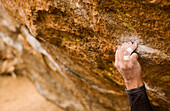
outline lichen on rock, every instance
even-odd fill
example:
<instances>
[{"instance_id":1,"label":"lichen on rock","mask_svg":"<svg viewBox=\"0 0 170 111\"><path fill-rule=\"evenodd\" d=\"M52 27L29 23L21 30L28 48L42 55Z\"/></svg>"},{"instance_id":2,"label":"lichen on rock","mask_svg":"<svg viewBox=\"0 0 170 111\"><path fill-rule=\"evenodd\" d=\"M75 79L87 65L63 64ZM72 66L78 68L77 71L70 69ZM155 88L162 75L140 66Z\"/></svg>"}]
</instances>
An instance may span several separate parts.
<instances>
[{"instance_id":1,"label":"lichen on rock","mask_svg":"<svg viewBox=\"0 0 170 111\"><path fill-rule=\"evenodd\" d=\"M50 0L26 0L20 1L4 0L0 0L1 11L0 16L0 41L6 44L7 48L17 53L13 53L20 62L13 66L17 67L12 71L15 72L22 73L31 79L41 94L61 107L69 111L100 111L123 110L129 110L128 101L124 89L124 83L120 75L114 66L114 56L117 46L124 42L138 42L138 47L136 51L139 55L139 61L142 65L144 81L148 90L149 97L155 109L168 109L167 107L170 103L169 87L170 75L170 70L169 37L169 5L164 1L159 4L151 4L146 1L124 0ZM6 42L7 38L11 41L13 42ZM20 67L20 71L16 69Z\"/></svg>"}]
</instances>

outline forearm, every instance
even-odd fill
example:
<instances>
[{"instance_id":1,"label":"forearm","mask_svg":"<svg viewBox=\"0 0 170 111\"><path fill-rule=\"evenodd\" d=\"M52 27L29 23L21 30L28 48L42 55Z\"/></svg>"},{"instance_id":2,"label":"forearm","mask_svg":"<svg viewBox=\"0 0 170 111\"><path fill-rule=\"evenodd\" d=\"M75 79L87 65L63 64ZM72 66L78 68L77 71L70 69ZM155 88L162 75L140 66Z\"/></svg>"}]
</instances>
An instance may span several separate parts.
<instances>
[{"instance_id":1,"label":"forearm","mask_svg":"<svg viewBox=\"0 0 170 111\"><path fill-rule=\"evenodd\" d=\"M126 89L127 94L128 96L131 108L131 111L152 111L152 108L147 95L144 84L143 86L137 87L139 88L129 89L131 90Z\"/></svg>"}]
</instances>

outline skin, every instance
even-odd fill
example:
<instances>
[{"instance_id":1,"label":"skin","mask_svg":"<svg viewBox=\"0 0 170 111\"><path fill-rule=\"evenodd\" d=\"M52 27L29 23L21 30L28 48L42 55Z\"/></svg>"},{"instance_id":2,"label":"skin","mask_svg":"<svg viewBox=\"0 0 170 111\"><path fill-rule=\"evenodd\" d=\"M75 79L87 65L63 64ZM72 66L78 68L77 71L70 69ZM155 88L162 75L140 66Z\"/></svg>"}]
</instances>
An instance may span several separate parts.
<instances>
[{"instance_id":1,"label":"skin","mask_svg":"<svg viewBox=\"0 0 170 111\"><path fill-rule=\"evenodd\" d=\"M141 66L138 61L137 59L138 57L137 53L134 53L130 54L127 50L127 48L129 48L133 49L133 52L137 47L137 43L133 43L133 44L130 42L126 43L124 43L120 46L118 48L115 55L115 66L122 76L125 82L126 88L129 89L133 89L139 87L143 85L142 78L142 71ZM130 60L124 60L124 56L130 56Z\"/></svg>"}]
</instances>

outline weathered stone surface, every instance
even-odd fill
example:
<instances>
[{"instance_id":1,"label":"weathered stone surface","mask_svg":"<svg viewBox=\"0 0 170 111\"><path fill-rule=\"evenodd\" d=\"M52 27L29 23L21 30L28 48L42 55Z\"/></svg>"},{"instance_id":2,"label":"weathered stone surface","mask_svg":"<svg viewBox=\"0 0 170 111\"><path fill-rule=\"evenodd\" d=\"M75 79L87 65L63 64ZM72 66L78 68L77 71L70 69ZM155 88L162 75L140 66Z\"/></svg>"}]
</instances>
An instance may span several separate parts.
<instances>
[{"instance_id":1,"label":"weathered stone surface","mask_svg":"<svg viewBox=\"0 0 170 111\"><path fill-rule=\"evenodd\" d=\"M83 0L79 1L71 0L23 0L22 2L18 0L14 1L10 0L1 0L0 27L0 35L1 49L5 53L9 52L12 55L7 62L9 64L14 61L12 65L15 69L6 68L1 72L19 73L23 73L31 79L42 95L64 109L70 111L97 111L128 110L128 103L126 95L124 91L124 85L122 78L113 65L114 61L114 55L117 45L127 41L136 41L140 44L136 51L140 56L139 60L143 69L143 76L149 96L153 105L160 108L162 110L167 110L170 103L169 87L170 77L170 70L169 37L169 6L164 3L156 5L149 4L145 1L139 2L132 0L120 1L122 0ZM9 13L17 22L17 23L7 15L3 8L5 8ZM25 27L25 25L30 32L30 34Z\"/></svg>"}]
</instances>

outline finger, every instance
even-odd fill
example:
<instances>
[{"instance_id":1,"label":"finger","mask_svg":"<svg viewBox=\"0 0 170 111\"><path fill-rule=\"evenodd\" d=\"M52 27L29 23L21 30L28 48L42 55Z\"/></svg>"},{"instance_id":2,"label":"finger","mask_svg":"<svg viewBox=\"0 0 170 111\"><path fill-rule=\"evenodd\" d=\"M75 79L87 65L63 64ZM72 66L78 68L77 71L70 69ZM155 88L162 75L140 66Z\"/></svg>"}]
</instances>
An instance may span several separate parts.
<instances>
[{"instance_id":1,"label":"finger","mask_svg":"<svg viewBox=\"0 0 170 111\"><path fill-rule=\"evenodd\" d=\"M121 47L119 44L117 51L116 49L115 58L115 60L119 60L119 54Z\"/></svg>"},{"instance_id":2,"label":"finger","mask_svg":"<svg viewBox=\"0 0 170 111\"><path fill-rule=\"evenodd\" d=\"M119 55L121 47L119 44L117 51L116 49L115 58L115 66L117 66L120 60Z\"/></svg>"},{"instance_id":3,"label":"finger","mask_svg":"<svg viewBox=\"0 0 170 111\"><path fill-rule=\"evenodd\" d=\"M128 62L130 61L130 55L128 51L125 51L124 54L124 59L123 63L125 68L128 68L128 65L132 62Z\"/></svg>"},{"instance_id":4,"label":"finger","mask_svg":"<svg viewBox=\"0 0 170 111\"><path fill-rule=\"evenodd\" d=\"M137 47L137 43L135 42L136 43L131 44L133 43L130 44L130 42L126 50L127 52L128 50L130 56L131 54Z\"/></svg>"},{"instance_id":5,"label":"finger","mask_svg":"<svg viewBox=\"0 0 170 111\"><path fill-rule=\"evenodd\" d=\"M119 61L122 61L122 63L124 59L123 58L124 55L123 54L122 48L120 51L119 49Z\"/></svg>"},{"instance_id":6,"label":"finger","mask_svg":"<svg viewBox=\"0 0 170 111\"><path fill-rule=\"evenodd\" d=\"M121 48L120 44L118 47L118 50L122 49Z\"/></svg>"},{"instance_id":7,"label":"finger","mask_svg":"<svg viewBox=\"0 0 170 111\"><path fill-rule=\"evenodd\" d=\"M137 42L134 42L132 46L133 52L137 47Z\"/></svg>"},{"instance_id":8,"label":"finger","mask_svg":"<svg viewBox=\"0 0 170 111\"><path fill-rule=\"evenodd\" d=\"M130 57L131 62L135 63L135 62L139 61L136 59L138 58L138 54L137 53L133 53Z\"/></svg>"},{"instance_id":9,"label":"finger","mask_svg":"<svg viewBox=\"0 0 170 111\"><path fill-rule=\"evenodd\" d=\"M130 58L130 55L128 51L125 51L124 54L124 62L129 62Z\"/></svg>"},{"instance_id":10,"label":"finger","mask_svg":"<svg viewBox=\"0 0 170 111\"><path fill-rule=\"evenodd\" d=\"M121 45L124 46L128 44L126 42Z\"/></svg>"},{"instance_id":11,"label":"finger","mask_svg":"<svg viewBox=\"0 0 170 111\"><path fill-rule=\"evenodd\" d=\"M132 45L132 43L130 42L126 43L124 43L121 48L122 53L126 53L125 52L129 55L133 52ZM129 53L129 54L126 52L127 50Z\"/></svg>"},{"instance_id":12,"label":"finger","mask_svg":"<svg viewBox=\"0 0 170 111\"><path fill-rule=\"evenodd\" d=\"M127 43L123 43L121 47L121 51L124 52L125 51L127 47Z\"/></svg>"},{"instance_id":13,"label":"finger","mask_svg":"<svg viewBox=\"0 0 170 111\"><path fill-rule=\"evenodd\" d=\"M126 44L131 45L132 45L132 42L129 42Z\"/></svg>"},{"instance_id":14,"label":"finger","mask_svg":"<svg viewBox=\"0 0 170 111\"><path fill-rule=\"evenodd\" d=\"M131 50L130 54L131 53L133 52L132 43L130 42L126 43L124 43L121 48L121 51L124 53L127 49L131 49L130 52Z\"/></svg>"},{"instance_id":15,"label":"finger","mask_svg":"<svg viewBox=\"0 0 170 111\"><path fill-rule=\"evenodd\" d=\"M115 65L119 60L119 50L116 50L115 59Z\"/></svg>"}]
</instances>

